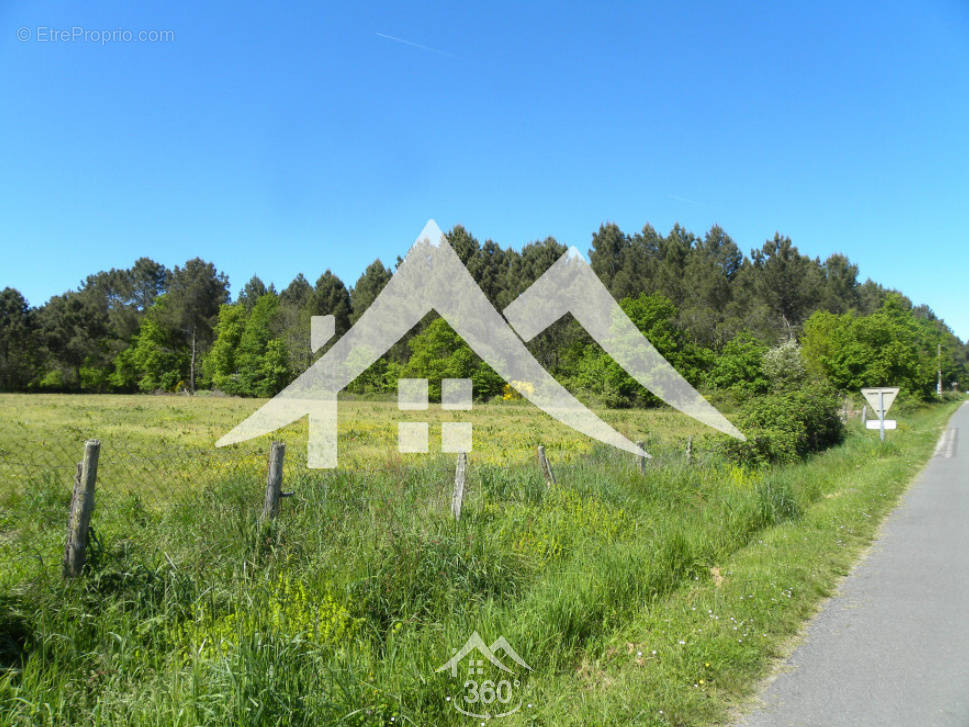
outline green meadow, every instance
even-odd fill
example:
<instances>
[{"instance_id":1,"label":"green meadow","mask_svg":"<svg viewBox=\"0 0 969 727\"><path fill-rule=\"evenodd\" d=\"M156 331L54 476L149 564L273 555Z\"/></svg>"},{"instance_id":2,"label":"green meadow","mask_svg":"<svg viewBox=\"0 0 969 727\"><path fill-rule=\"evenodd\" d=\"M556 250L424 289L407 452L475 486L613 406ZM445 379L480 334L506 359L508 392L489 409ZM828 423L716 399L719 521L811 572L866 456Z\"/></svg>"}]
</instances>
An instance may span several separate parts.
<instances>
[{"instance_id":1,"label":"green meadow","mask_svg":"<svg viewBox=\"0 0 969 727\"><path fill-rule=\"evenodd\" d=\"M655 455L641 474L633 456L593 445L520 401L479 404L470 412L398 412L394 402L342 400L340 412L340 467L330 472L305 469L306 425L298 421L277 435L287 443L284 489L293 491L274 522L260 523L269 438L215 451L213 441L261 404L259 400L197 396L0 395L0 725L477 725L452 707L464 694L462 680L437 670L476 631L489 645L502 635L532 668L514 685L515 712L494 725L705 725L725 721L752 693L801 626L849 567L927 458L956 402L899 409L899 428L883 443L851 421L844 443L794 465L739 468L718 455L716 438L686 417L665 409L605 411L603 418ZM87 573L67 583L59 575L73 470L85 438L102 440L102 458ZM462 517L456 523L449 512L455 457L436 454L435 423L450 420L471 421L475 430ZM431 455L396 454L396 421L431 421ZM558 481L548 488L535 463L535 446L545 444ZM693 436L695 459L687 463L683 449Z\"/></svg>"}]
</instances>

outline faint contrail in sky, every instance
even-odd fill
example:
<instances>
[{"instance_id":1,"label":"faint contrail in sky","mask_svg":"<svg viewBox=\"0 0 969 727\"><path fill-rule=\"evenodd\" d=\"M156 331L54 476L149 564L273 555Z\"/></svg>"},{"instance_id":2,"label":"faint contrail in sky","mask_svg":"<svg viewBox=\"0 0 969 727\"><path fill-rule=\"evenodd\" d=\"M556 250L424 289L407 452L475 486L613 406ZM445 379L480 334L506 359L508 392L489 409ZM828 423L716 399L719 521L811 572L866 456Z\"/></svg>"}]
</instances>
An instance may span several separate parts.
<instances>
[{"instance_id":1,"label":"faint contrail in sky","mask_svg":"<svg viewBox=\"0 0 969 727\"><path fill-rule=\"evenodd\" d=\"M703 203L692 199L687 198L672 194L668 194L668 197L673 200L692 204L697 205L703 206Z\"/></svg>"},{"instance_id":2,"label":"faint contrail in sky","mask_svg":"<svg viewBox=\"0 0 969 727\"><path fill-rule=\"evenodd\" d=\"M378 32L375 34L381 38L399 43L419 49L451 57L455 57L454 55L446 51L416 43L411 41L386 34Z\"/></svg>"}]
</instances>

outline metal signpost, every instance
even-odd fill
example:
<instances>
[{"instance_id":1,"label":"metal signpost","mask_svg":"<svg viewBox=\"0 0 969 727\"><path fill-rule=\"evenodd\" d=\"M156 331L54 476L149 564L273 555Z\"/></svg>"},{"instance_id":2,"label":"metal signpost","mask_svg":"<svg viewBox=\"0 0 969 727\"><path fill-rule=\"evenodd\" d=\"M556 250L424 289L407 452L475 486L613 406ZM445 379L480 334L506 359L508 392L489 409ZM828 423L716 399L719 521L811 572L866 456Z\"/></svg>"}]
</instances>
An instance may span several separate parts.
<instances>
[{"instance_id":1,"label":"metal signpost","mask_svg":"<svg viewBox=\"0 0 969 727\"><path fill-rule=\"evenodd\" d=\"M893 403L899 391L899 387L881 387L879 388L863 388L861 392L871 407L874 413L878 415L878 419L867 421L865 426L869 429L878 429L880 433L880 439L884 442L886 429L893 430L898 426L896 420L886 420L884 416Z\"/></svg>"}]
</instances>

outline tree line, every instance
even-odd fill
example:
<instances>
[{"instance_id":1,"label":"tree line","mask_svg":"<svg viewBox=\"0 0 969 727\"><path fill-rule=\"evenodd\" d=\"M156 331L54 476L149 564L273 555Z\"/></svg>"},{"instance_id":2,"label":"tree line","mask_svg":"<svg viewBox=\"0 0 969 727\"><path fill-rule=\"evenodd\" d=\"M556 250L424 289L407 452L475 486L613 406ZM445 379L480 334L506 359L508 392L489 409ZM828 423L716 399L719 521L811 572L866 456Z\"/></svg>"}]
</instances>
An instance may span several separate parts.
<instances>
[{"instance_id":1,"label":"tree line","mask_svg":"<svg viewBox=\"0 0 969 727\"><path fill-rule=\"evenodd\" d=\"M799 367L845 392L866 385L902 385L908 393L928 399L936 389L936 369L941 365L945 387L969 388L969 348L930 309L872 281L859 282L857 266L841 253L822 260L801 254L788 237L777 234L747 256L719 225L699 237L676 224L665 237L649 225L633 235L606 223L593 235L589 257L592 268L652 344L694 385L743 397L763 392ZM197 258L171 269L146 257L129 267L90 274L78 287L33 308L18 290L9 287L0 292L0 391L142 392L211 389L242 396L273 396L323 353L310 350L310 317L333 314L337 337L348 330L379 294L394 272L378 259L369 265L350 288L328 269L312 283L301 273L281 292L254 276L231 301L228 278L211 263ZM351 385L357 393L395 391L398 376L429 377L433 394L441 377L471 377L477 398L514 394L435 313L430 315ZM528 344L534 356L562 382L610 407L648 405L657 401L619 368L568 315ZM501 311L567 250L552 237L525 245L520 251L478 239L460 225L448 232L448 240L479 286Z\"/></svg>"}]
</instances>

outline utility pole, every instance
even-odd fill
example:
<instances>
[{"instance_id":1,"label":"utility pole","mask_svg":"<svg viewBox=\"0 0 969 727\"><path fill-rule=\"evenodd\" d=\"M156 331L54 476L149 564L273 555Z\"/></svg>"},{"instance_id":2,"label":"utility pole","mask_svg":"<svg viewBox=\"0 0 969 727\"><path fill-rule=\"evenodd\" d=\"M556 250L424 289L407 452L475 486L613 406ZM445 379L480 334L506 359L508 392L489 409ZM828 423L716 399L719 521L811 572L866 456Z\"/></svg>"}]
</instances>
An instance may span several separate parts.
<instances>
[{"instance_id":1,"label":"utility pole","mask_svg":"<svg viewBox=\"0 0 969 727\"><path fill-rule=\"evenodd\" d=\"M942 395L942 382L941 359L941 343L938 344L937 364L938 368L937 390L937 394L941 399Z\"/></svg>"}]
</instances>

